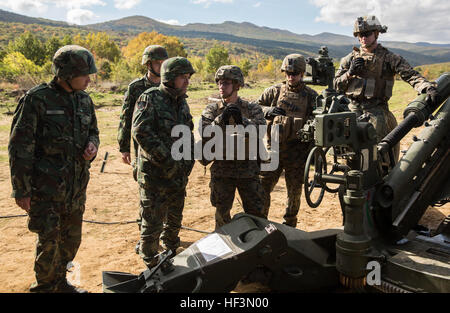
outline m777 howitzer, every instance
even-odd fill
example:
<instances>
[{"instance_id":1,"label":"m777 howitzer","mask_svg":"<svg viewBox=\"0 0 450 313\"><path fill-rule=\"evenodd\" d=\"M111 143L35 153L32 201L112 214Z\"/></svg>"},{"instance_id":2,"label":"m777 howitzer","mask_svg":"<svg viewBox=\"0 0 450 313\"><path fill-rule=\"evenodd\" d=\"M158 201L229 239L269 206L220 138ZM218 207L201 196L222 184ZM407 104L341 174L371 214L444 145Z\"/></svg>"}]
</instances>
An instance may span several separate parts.
<instances>
[{"instance_id":1,"label":"m777 howitzer","mask_svg":"<svg viewBox=\"0 0 450 313\"><path fill-rule=\"evenodd\" d=\"M335 291L343 287L388 292L450 292L450 250L448 234L448 226L440 227L440 232L431 237L418 234L413 230L427 206L449 197L450 99L450 75L445 75L437 80L439 93L443 104L432 120L427 122L424 129L399 162L387 169L383 168L381 155L389 151L411 128L419 125L422 117L425 121L435 108L426 107L424 96L419 96L408 107L406 120L411 119L409 113L419 116L415 123L403 122L378 145L375 140L375 131L371 124L358 122L355 113L347 112L330 113L332 106L340 107L345 101L336 94L318 99L317 114L307 130L310 134L301 138L313 138L316 146L310 155L307 166L315 164L313 182L305 173L306 197L315 205L319 206L321 201L311 201L312 192L316 187L322 191L335 191L326 184L340 184L344 190L344 227L307 232L261 218L245 214L236 214L230 223L194 243L181 253L170 259L165 251L161 256L161 263L151 270L147 270L138 275L116 272L103 272L103 290L107 292L231 292L241 280L260 282L272 290L284 292L321 291ZM325 150L331 147L335 150L333 170L328 173ZM345 159L346 164L336 164L339 158Z\"/></svg>"}]
</instances>

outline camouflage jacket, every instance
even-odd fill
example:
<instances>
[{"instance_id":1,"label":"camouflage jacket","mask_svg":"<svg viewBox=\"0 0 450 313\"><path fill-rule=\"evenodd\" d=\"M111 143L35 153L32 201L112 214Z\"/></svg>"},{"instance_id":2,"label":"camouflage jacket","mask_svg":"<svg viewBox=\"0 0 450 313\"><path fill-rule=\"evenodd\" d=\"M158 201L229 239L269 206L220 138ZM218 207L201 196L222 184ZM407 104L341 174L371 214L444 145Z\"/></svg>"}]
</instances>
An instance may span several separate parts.
<instances>
[{"instance_id":1,"label":"camouflage jacket","mask_svg":"<svg viewBox=\"0 0 450 313\"><path fill-rule=\"evenodd\" d=\"M369 108L379 105L383 105L387 106L387 102L392 95L395 74L398 74L403 80L411 85L416 90L421 93L429 87L433 83L428 82L425 78L412 68L404 58L391 52L380 44L379 44L372 53L368 53L356 48L341 60L340 65L334 80L334 87L339 92L344 93L350 98L355 105L360 105L364 108ZM355 57L362 57L365 61L364 71L359 75L354 78L347 74L352 61Z\"/></svg>"},{"instance_id":2,"label":"camouflage jacket","mask_svg":"<svg viewBox=\"0 0 450 313\"><path fill-rule=\"evenodd\" d=\"M140 95L146 90L152 87L157 87L160 85L152 82L147 78L147 74L141 78L136 79L130 83L126 92L124 98L118 131L118 140L120 152L131 152L130 147L132 120L135 104ZM137 144L138 143L134 142L135 153L137 153Z\"/></svg>"},{"instance_id":3,"label":"camouflage jacket","mask_svg":"<svg viewBox=\"0 0 450 313\"><path fill-rule=\"evenodd\" d=\"M99 147L99 134L93 102L87 93L83 91L68 93L53 80L51 83L38 85L27 92L20 100L15 112L12 124L8 149L13 193L11 197L18 198L30 197L39 201L49 201L70 203L75 204L75 202L84 203L86 195L86 189L89 179L89 170L91 161L85 161L82 155L89 141Z\"/></svg>"},{"instance_id":4,"label":"camouflage jacket","mask_svg":"<svg viewBox=\"0 0 450 313\"><path fill-rule=\"evenodd\" d=\"M194 165L194 137L192 131L194 127L188 104L185 99L186 95L180 96L174 95L174 90L162 84L158 87L154 87L146 90L139 98L137 102L137 107L133 116L132 134L133 138L139 145L137 176L138 182L143 188L150 189L170 189L177 190L185 188L187 184L189 175ZM180 138L171 136L172 128L177 125L186 125L190 130L190 134L191 154L188 160L182 159L176 162L172 157L171 151L173 143Z\"/></svg>"},{"instance_id":5,"label":"camouflage jacket","mask_svg":"<svg viewBox=\"0 0 450 313\"><path fill-rule=\"evenodd\" d=\"M235 178L251 178L257 176L261 172L257 161L253 160L215 160L211 167L211 174L217 176ZM202 113L200 120L200 126L203 128L209 125L217 125L221 126L223 130L223 134L225 134L225 125L222 119L222 114L227 105L222 99L216 98L209 98L210 101ZM236 104L241 110L243 122L243 126L253 125L257 126L266 124L262 110L256 103L246 101L239 98ZM208 138L203 137L202 140L208 140ZM201 161L205 165L209 162Z\"/></svg>"},{"instance_id":6,"label":"camouflage jacket","mask_svg":"<svg viewBox=\"0 0 450 313\"><path fill-rule=\"evenodd\" d=\"M283 86L287 86L286 82L283 82L267 88L266 88L259 98L257 102L261 107L264 113L264 115L267 119L267 113L270 108L276 106L280 106L279 102L281 91ZM295 88L286 87L289 92L296 93L301 97L299 98L304 98L307 104L306 115L307 117L311 114L315 100L318 95L316 91L302 83L301 83L299 87ZM289 111L287 108L285 112L289 115Z\"/></svg>"},{"instance_id":7,"label":"camouflage jacket","mask_svg":"<svg viewBox=\"0 0 450 313\"><path fill-rule=\"evenodd\" d=\"M270 108L276 106L282 107L286 112L286 116L295 116L295 112L292 111L285 105L286 101L296 105L297 106L305 106L307 107L302 109L302 116L305 120L310 118L313 110L313 106L318 95L316 91L302 83L298 87L294 88L289 87L287 83L283 82L270 87L267 87L258 99L258 103L262 108L265 117L269 120L268 125L268 131L267 136L269 141L268 145L270 148L270 134L273 121L268 118L267 113ZM299 164L304 163L305 155L307 155L311 147L309 144L302 144L299 140L286 143L280 146L280 160L290 164Z\"/></svg>"}]
</instances>

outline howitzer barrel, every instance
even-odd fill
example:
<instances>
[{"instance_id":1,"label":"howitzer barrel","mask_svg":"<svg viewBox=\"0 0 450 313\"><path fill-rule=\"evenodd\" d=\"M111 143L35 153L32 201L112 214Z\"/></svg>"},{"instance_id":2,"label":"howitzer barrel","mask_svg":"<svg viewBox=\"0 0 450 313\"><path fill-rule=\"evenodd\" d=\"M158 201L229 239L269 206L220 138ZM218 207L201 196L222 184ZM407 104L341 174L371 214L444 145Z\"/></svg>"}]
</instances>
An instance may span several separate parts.
<instances>
[{"instance_id":1,"label":"howitzer barrel","mask_svg":"<svg viewBox=\"0 0 450 313\"><path fill-rule=\"evenodd\" d=\"M445 185L448 173L448 162L446 162L450 130L450 98L442 106L433 120L427 123L423 131L419 134L406 153L385 179L385 183L379 190L377 194L377 200L380 205L386 209L391 208L393 226L397 228L402 228L402 233L406 233L420 218L426 208L430 204L425 201L421 204L422 207L415 210L411 209L415 201L422 197L427 184L433 183L434 184L442 180Z\"/></svg>"},{"instance_id":2,"label":"howitzer barrel","mask_svg":"<svg viewBox=\"0 0 450 313\"><path fill-rule=\"evenodd\" d=\"M426 99L428 95L422 94L417 97L410 103L408 105L404 112L404 120L391 132L384 138L380 141L380 148L381 152L384 152L390 148L394 147L412 128L421 126L443 101L445 101L450 95L450 74L446 73L441 76L436 80L439 97L439 101L432 106L427 105Z\"/></svg>"}]
</instances>

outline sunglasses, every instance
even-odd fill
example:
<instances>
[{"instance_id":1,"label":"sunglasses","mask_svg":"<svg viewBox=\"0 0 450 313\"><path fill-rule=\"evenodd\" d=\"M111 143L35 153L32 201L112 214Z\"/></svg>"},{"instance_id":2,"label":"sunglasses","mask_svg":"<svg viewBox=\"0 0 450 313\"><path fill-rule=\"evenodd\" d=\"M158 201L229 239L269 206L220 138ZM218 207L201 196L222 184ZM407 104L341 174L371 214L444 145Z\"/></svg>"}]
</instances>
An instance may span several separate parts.
<instances>
[{"instance_id":1,"label":"sunglasses","mask_svg":"<svg viewBox=\"0 0 450 313\"><path fill-rule=\"evenodd\" d=\"M373 33L373 31L369 31L365 32L362 32L358 34L358 37L368 37L372 35Z\"/></svg>"},{"instance_id":2,"label":"sunglasses","mask_svg":"<svg viewBox=\"0 0 450 313\"><path fill-rule=\"evenodd\" d=\"M296 76L300 75L300 73L292 72L285 72L287 76Z\"/></svg>"}]
</instances>

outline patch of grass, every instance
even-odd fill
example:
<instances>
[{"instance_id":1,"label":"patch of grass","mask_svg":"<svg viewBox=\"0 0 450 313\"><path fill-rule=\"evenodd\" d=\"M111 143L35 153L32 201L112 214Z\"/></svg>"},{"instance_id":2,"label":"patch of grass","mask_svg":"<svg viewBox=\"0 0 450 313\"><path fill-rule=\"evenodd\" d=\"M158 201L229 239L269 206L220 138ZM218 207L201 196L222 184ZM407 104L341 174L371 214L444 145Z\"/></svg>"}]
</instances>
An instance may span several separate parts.
<instances>
[{"instance_id":1,"label":"patch of grass","mask_svg":"<svg viewBox=\"0 0 450 313\"><path fill-rule=\"evenodd\" d=\"M89 92L89 94L95 106L122 106L123 96L122 94L107 93L92 91L93 92Z\"/></svg>"}]
</instances>

